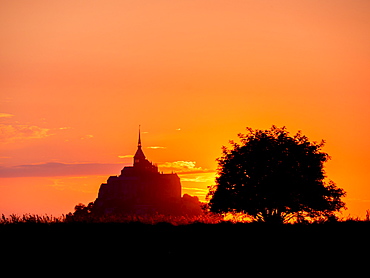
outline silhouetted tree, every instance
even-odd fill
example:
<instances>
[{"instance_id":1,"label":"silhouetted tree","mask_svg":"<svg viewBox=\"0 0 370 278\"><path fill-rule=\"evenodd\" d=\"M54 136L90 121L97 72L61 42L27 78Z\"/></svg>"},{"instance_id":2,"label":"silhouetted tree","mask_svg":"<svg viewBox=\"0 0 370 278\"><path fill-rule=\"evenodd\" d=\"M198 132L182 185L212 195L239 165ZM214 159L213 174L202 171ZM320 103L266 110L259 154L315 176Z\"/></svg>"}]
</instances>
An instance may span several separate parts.
<instances>
[{"instance_id":1,"label":"silhouetted tree","mask_svg":"<svg viewBox=\"0 0 370 278\"><path fill-rule=\"evenodd\" d=\"M94 204L95 203L91 202L87 206L81 203L75 206L75 212L73 214L74 216L81 217L85 217L89 215L93 212Z\"/></svg>"},{"instance_id":2,"label":"silhouetted tree","mask_svg":"<svg viewBox=\"0 0 370 278\"><path fill-rule=\"evenodd\" d=\"M181 199L181 209L180 214L185 215L199 215L203 213L202 206L202 204L197 196L192 196L188 194L184 194L182 198Z\"/></svg>"},{"instance_id":3,"label":"silhouetted tree","mask_svg":"<svg viewBox=\"0 0 370 278\"><path fill-rule=\"evenodd\" d=\"M241 144L231 141L232 146L230 150L223 146L223 156L218 159L219 167L215 186L211 187L208 195L210 212L241 212L249 214L257 221L282 223L294 217L300 222L307 217L315 218L320 216L333 217L334 213L346 205L340 200L345 194L344 190L337 187L333 181L325 182L324 163L331 157L321 150L325 143L310 142L306 136L302 135L300 131L295 136L290 136L285 127L279 128L273 126L268 130L254 130L247 127L248 133L238 135L241 140Z\"/></svg>"}]
</instances>

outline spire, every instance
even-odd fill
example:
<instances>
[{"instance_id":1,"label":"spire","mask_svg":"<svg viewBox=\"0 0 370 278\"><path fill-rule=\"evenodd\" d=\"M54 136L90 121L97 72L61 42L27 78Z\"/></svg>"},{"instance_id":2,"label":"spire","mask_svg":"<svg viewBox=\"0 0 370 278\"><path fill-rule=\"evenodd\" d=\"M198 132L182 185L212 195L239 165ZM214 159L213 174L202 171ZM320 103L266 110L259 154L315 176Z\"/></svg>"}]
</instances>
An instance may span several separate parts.
<instances>
[{"instance_id":1,"label":"spire","mask_svg":"<svg viewBox=\"0 0 370 278\"><path fill-rule=\"evenodd\" d=\"M139 126L139 130L138 143L138 148L141 148L141 143L140 130L140 124Z\"/></svg>"},{"instance_id":2,"label":"spire","mask_svg":"<svg viewBox=\"0 0 370 278\"><path fill-rule=\"evenodd\" d=\"M140 162L141 161L145 161L146 159L144 154L142 150L141 139L140 129L140 125L139 124L139 129L138 144L138 148L134 156L134 165Z\"/></svg>"},{"instance_id":3,"label":"spire","mask_svg":"<svg viewBox=\"0 0 370 278\"><path fill-rule=\"evenodd\" d=\"M134 156L134 162L133 167L140 172L141 171L147 172L158 173L158 167L154 165L146 159L146 158L142 150L141 139L140 124L139 126L138 143L138 147L136 152Z\"/></svg>"}]
</instances>

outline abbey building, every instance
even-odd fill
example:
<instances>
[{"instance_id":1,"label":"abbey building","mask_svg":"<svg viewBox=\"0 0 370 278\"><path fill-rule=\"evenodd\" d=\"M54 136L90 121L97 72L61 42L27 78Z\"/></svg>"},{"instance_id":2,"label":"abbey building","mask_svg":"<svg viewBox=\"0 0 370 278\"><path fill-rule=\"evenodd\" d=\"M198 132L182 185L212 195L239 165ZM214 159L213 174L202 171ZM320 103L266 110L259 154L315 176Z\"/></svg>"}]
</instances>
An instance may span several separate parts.
<instances>
[{"instance_id":1,"label":"abbey building","mask_svg":"<svg viewBox=\"0 0 370 278\"><path fill-rule=\"evenodd\" d=\"M170 213L178 210L181 204L181 186L180 179L176 173L164 174L159 172L157 166L147 160L142 149L140 134L140 129L139 134L137 150L134 156L133 162L133 166L129 166L122 168L120 176L110 176L106 183L101 184L98 195L94 205L95 211L102 213L143 213Z\"/></svg>"}]
</instances>

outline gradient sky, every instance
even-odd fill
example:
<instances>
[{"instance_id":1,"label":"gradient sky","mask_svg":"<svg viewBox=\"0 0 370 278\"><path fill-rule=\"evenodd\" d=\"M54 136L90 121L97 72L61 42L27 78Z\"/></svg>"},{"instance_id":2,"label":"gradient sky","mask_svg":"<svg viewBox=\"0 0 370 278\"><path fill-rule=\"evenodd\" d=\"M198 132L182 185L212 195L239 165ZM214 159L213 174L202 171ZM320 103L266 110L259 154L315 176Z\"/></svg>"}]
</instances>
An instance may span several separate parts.
<instances>
[{"instance_id":1,"label":"gradient sky","mask_svg":"<svg viewBox=\"0 0 370 278\"><path fill-rule=\"evenodd\" d=\"M273 125L286 126L292 134L300 130L313 141L327 140L324 149L333 159L326 164L327 176L347 191L347 214L363 217L370 206L369 170L370 166L370 0L248 1L191 0L145 1L81 1L77 0L11 1L0 0L0 125L1 129L0 166L0 213L31 213L59 215L73 210L75 204L95 201L99 186L111 175L117 175L124 166L132 164L132 155L136 152L138 127L141 123L144 154L164 172L176 171L182 180L183 192L204 198L209 185L214 181L217 157L221 156L221 148L247 127L266 129Z\"/></svg>"}]
</instances>

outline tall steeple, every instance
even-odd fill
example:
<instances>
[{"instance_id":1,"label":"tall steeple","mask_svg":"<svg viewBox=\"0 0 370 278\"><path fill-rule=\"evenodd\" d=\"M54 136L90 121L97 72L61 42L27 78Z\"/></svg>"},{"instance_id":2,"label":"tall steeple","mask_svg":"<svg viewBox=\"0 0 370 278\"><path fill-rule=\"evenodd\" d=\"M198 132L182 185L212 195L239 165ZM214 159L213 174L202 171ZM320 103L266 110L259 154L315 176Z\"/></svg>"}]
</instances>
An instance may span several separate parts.
<instances>
[{"instance_id":1,"label":"tall steeple","mask_svg":"<svg viewBox=\"0 0 370 278\"><path fill-rule=\"evenodd\" d=\"M140 130L140 124L139 126L139 130L138 143L138 148L141 148L141 143Z\"/></svg>"},{"instance_id":2,"label":"tall steeple","mask_svg":"<svg viewBox=\"0 0 370 278\"><path fill-rule=\"evenodd\" d=\"M138 148L134 156L134 166L135 166L146 160L146 158L142 150L141 139L140 129L140 125L139 124L139 129L138 144Z\"/></svg>"},{"instance_id":3,"label":"tall steeple","mask_svg":"<svg viewBox=\"0 0 370 278\"><path fill-rule=\"evenodd\" d=\"M137 150L134 156L134 163L133 168L141 172L143 171L148 172L158 173L158 167L147 160L142 150L141 138L140 129L140 125L139 127L138 146Z\"/></svg>"}]
</instances>

